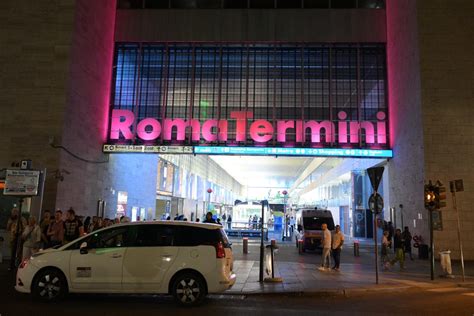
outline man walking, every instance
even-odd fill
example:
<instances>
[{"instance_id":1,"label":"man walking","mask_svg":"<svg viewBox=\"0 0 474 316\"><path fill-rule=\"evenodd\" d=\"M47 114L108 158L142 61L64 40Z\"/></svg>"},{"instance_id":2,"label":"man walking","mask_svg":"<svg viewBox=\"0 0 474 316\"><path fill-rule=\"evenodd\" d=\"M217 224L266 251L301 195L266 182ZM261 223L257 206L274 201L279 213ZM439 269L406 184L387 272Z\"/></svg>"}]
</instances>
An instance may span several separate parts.
<instances>
[{"instance_id":1,"label":"man walking","mask_svg":"<svg viewBox=\"0 0 474 316\"><path fill-rule=\"evenodd\" d=\"M320 225L323 231L323 235L322 244L323 248L321 265L318 269L321 271L328 271L330 268L330 260L331 240L331 234L329 230L327 228L327 224L323 223L325 224Z\"/></svg>"},{"instance_id":2,"label":"man walking","mask_svg":"<svg viewBox=\"0 0 474 316\"><path fill-rule=\"evenodd\" d=\"M334 266L332 269L336 271L339 271L340 267L340 257L342 246L344 242L344 236L342 232L340 230L340 225L336 225L335 227L335 231L332 237L332 253L334 260Z\"/></svg>"},{"instance_id":3,"label":"man walking","mask_svg":"<svg viewBox=\"0 0 474 316\"><path fill-rule=\"evenodd\" d=\"M410 260L414 260L412 254L411 246L412 236L409 230L408 226L405 226L402 234L402 238L404 241L404 253L408 253L410 257Z\"/></svg>"},{"instance_id":4,"label":"man walking","mask_svg":"<svg viewBox=\"0 0 474 316\"><path fill-rule=\"evenodd\" d=\"M395 257L396 258L391 261L391 265L394 265L398 260L400 267L401 271L405 269L404 262L404 251L403 249L404 245L404 241L402 237L401 230L397 228L394 237L394 241Z\"/></svg>"}]
</instances>

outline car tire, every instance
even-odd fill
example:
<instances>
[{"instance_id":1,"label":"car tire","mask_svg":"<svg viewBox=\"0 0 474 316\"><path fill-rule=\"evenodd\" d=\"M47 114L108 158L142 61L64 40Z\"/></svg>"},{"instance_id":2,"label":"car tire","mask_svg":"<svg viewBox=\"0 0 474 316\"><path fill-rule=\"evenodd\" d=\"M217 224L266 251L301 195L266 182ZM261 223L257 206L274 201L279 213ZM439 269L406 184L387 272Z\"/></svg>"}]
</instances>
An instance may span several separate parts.
<instances>
[{"instance_id":1,"label":"car tire","mask_svg":"<svg viewBox=\"0 0 474 316\"><path fill-rule=\"evenodd\" d=\"M185 306L194 306L200 304L206 296L206 289L205 282L202 277L195 273L190 272L186 272L178 275L174 280L171 290L172 294L178 304Z\"/></svg>"},{"instance_id":2,"label":"car tire","mask_svg":"<svg viewBox=\"0 0 474 316\"><path fill-rule=\"evenodd\" d=\"M32 284L32 294L35 299L42 301L49 301L49 302L61 300L67 294L68 290L67 282L62 272L56 269L46 269L39 272L35 277Z\"/></svg>"}]
</instances>

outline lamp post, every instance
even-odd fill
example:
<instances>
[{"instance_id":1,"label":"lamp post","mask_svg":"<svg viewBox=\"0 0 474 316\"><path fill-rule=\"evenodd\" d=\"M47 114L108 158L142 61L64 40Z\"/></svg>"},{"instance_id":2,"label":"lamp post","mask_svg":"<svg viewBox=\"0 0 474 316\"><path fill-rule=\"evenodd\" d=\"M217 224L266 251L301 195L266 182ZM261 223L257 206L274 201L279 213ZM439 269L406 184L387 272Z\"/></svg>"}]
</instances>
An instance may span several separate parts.
<instances>
[{"instance_id":1,"label":"lamp post","mask_svg":"<svg viewBox=\"0 0 474 316\"><path fill-rule=\"evenodd\" d=\"M208 200L207 203L208 201L207 211L209 212L211 208L210 206L211 194L214 191L210 188L207 189L208 196Z\"/></svg>"},{"instance_id":2,"label":"lamp post","mask_svg":"<svg viewBox=\"0 0 474 316\"><path fill-rule=\"evenodd\" d=\"M288 224L286 211L286 207L288 195L288 193L285 189L284 191L282 191L284 203L284 210L283 210L285 222L285 229L284 231L282 240L285 240L285 236L288 236Z\"/></svg>"}]
</instances>

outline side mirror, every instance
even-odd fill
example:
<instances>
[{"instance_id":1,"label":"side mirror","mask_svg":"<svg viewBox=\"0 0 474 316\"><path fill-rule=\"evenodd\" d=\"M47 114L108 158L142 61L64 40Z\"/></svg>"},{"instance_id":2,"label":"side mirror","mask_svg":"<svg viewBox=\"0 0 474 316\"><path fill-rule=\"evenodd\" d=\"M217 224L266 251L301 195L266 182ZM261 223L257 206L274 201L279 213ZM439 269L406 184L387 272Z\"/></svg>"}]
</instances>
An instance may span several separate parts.
<instances>
[{"instance_id":1,"label":"side mirror","mask_svg":"<svg viewBox=\"0 0 474 316\"><path fill-rule=\"evenodd\" d=\"M80 246L80 254L87 254L88 252L87 246L87 242L82 242Z\"/></svg>"}]
</instances>

